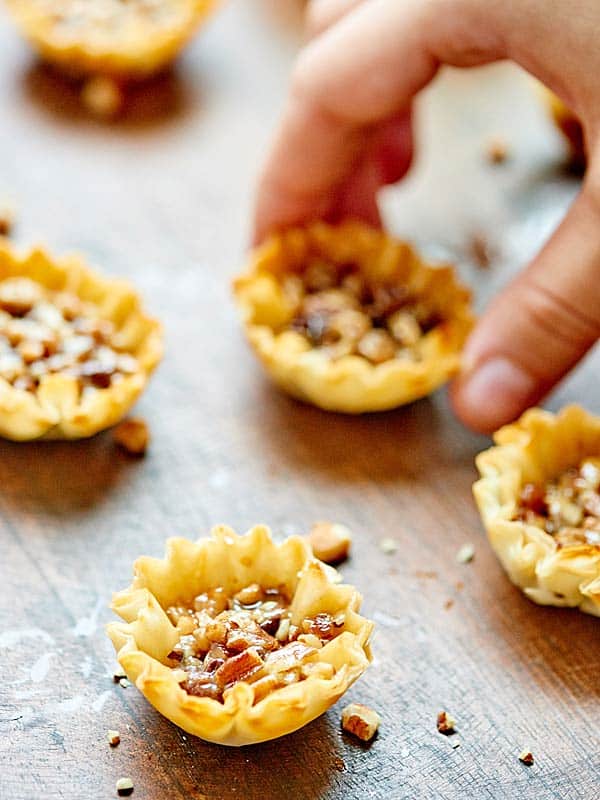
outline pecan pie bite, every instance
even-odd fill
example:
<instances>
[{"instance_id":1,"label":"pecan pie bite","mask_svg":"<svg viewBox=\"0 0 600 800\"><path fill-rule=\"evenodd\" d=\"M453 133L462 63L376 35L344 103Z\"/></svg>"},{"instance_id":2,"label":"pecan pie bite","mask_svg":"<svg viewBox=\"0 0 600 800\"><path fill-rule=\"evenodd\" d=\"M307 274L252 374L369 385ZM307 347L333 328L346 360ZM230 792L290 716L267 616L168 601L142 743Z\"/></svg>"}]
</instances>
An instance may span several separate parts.
<instances>
[{"instance_id":1,"label":"pecan pie bite","mask_svg":"<svg viewBox=\"0 0 600 800\"><path fill-rule=\"evenodd\" d=\"M291 537L280 545L273 543L269 530L259 525L242 537L224 526L214 529L211 538L194 543L179 538L168 541L166 560L140 558L135 565L136 578L131 588L114 596L113 608L126 622L110 624L108 630L126 674L160 712L190 733L226 745L242 745L268 740L296 730L327 710L364 671L370 660L369 640L373 624L358 614L361 598L353 587L339 583L336 571L312 557L309 545L300 537Z\"/></svg>"},{"instance_id":2,"label":"pecan pie bite","mask_svg":"<svg viewBox=\"0 0 600 800\"><path fill-rule=\"evenodd\" d=\"M474 485L474 493L491 543L513 582L522 588L527 595L538 603L579 608L583 611L600 616L600 420L577 406L568 406L557 415L537 409L528 410L516 424L506 426L495 434L496 446L478 456L477 465L482 478Z\"/></svg>"},{"instance_id":3,"label":"pecan pie bite","mask_svg":"<svg viewBox=\"0 0 600 800\"><path fill-rule=\"evenodd\" d=\"M329 410L356 413L392 408L430 393L459 369L460 350L472 324L468 291L458 284L450 267L432 268L424 264L410 247L358 222L334 227L318 222L304 229L293 229L271 239L255 252L249 271L235 280L234 291L243 315L248 339L275 382L294 396Z\"/></svg>"},{"instance_id":4,"label":"pecan pie bite","mask_svg":"<svg viewBox=\"0 0 600 800\"><path fill-rule=\"evenodd\" d=\"M143 78L164 68L174 59L215 4L214 0L97 0L7 0L6 4L20 31L44 59L74 74L98 73L119 78Z\"/></svg>"},{"instance_id":5,"label":"pecan pie bite","mask_svg":"<svg viewBox=\"0 0 600 800\"><path fill-rule=\"evenodd\" d=\"M53 262L39 250L20 258L5 243L0 246L0 435L15 439L50 438L77 438L90 435L118 421L138 397L160 357L162 349L159 325L141 313L138 297L126 283L101 279L75 260Z\"/></svg>"}]
</instances>

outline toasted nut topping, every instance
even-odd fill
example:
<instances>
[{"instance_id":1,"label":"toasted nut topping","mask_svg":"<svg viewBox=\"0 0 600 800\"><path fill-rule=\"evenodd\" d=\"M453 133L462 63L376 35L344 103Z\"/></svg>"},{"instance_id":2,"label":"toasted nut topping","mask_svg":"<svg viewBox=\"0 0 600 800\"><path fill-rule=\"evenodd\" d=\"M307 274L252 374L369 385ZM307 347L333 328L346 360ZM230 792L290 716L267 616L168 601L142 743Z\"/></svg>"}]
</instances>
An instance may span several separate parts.
<instances>
[{"instance_id":1,"label":"toasted nut topping","mask_svg":"<svg viewBox=\"0 0 600 800\"><path fill-rule=\"evenodd\" d=\"M396 540L389 538L385 538L380 541L379 546L382 552L386 554L392 554L398 550L398 544Z\"/></svg>"},{"instance_id":2,"label":"toasted nut topping","mask_svg":"<svg viewBox=\"0 0 600 800\"><path fill-rule=\"evenodd\" d=\"M454 733L455 729L456 722L454 718L445 711L440 711L437 716L437 731L445 735L449 734Z\"/></svg>"},{"instance_id":3,"label":"toasted nut topping","mask_svg":"<svg viewBox=\"0 0 600 800\"><path fill-rule=\"evenodd\" d=\"M464 564L468 563L474 559L475 553L475 549L473 545L469 543L466 543L459 549L456 555L456 560L460 563Z\"/></svg>"},{"instance_id":4,"label":"toasted nut topping","mask_svg":"<svg viewBox=\"0 0 600 800\"><path fill-rule=\"evenodd\" d=\"M107 736L108 742L111 747L116 747L120 742L120 735L118 731L114 730L107 730Z\"/></svg>"},{"instance_id":5,"label":"toasted nut topping","mask_svg":"<svg viewBox=\"0 0 600 800\"><path fill-rule=\"evenodd\" d=\"M312 528L307 538L312 548L315 557L329 564L335 564L340 562L347 558L352 540L352 536L350 530L344 525L327 522L317 522Z\"/></svg>"},{"instance_id":6,"label":"toasted nut topping","mask_svg":"<svg viewBox=\"0 0 600 800\"><path fill-rule=\"evenodd\" d=\"M380 722L380 717L374 710L362 704L355 703L351 703L342 710L342 726L344 730L364 741L370 741L375 735L378 729Z\"/></svg>"},{"instance_id":7,"label":"toasted nut topping","mask_svg":"<svg viewBox=\"0 0 600 800\"><path fill-rule=\"evenodd\" d=\"M145 421L140 418L131 418L122 422L114 429L113 434L114 440L123 450L132 455L144 455L147 449L150 438L148 427Z\"/></svg>"},{"instance_id":8,"label":"toasted nut topping","mask_svg":"<svg viewBox=\"0 0 600 800\"><path fill-rule=\"evenodd\" d=\"M116 791L119 796L129 796L133 793L134 787L133 781L129 778L120 778L116 783Z\"/></svg>"},{"instance_id":9,"label":"toasted nut topping","mask_svg":"<svg viewBox=\"0 0 600 800\"><path fill-rule=\"evenodd\" d=\"M519 755L519 760L527 766L531 766L534 762L534 757L532 753L528 750L523 750Z\"/></svg>"}]
</instances>

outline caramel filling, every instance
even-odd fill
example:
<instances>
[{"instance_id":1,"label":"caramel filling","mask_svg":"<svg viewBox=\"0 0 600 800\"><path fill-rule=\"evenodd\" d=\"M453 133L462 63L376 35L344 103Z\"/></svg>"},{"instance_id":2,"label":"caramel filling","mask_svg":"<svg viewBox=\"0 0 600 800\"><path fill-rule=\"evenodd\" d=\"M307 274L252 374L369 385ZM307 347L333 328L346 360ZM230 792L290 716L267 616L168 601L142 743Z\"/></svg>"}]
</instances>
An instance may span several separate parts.
<instances>
[{"instance_id":1,"label":"caramel filling","mask_svg":"<svg viewBox=\"0 0 600 800\"><path fill-rule=\"evenodd\" d=\"M397 358L418 360L418 353L415 347L425 334L441 322L437 315L403 285L395 283L370 283L354 265L338 266L319 260L310 263L301 275L289 275L283 280L284 293L292 300L296 308L291 328L305 337L312 346L320 349L333 360L348 355L360 355L375 365Z\"/></svg>"},{"instance_id":2,"label":"caramel filling","mask_svg":"<svg viewBox=\"0 0 600 800\"><path fill-rule=\"evenodd\" d=\"M583 460L578 468L571 468L543 486L527 483L521 489L518 508L513 518L535 525L554 537L559 547L582 545L600 546L600 457L590 457Z\"/></svg>"},{"instance_id":3,"label":"caramel filling","mask_svg":"<svg viewBox=\"0 0 600 800\"><path fill-rule=\"evenodd\" d=\"M168 616L181 633L179 640L168 656L170 667L184 670L188 675L181 685L188 694L222 701L225 692L240 681L253 684L255 703L274 690L314 675L328 680L335 672L330 664L318 661L318 651L344 630L345 616L322 613L303 620L299 626L292 624L288 599L280 589L251 584L232 596L222 587L214 588L196 597L191 605L172 606L167 609Z\"/></svg>"}]
</instances>

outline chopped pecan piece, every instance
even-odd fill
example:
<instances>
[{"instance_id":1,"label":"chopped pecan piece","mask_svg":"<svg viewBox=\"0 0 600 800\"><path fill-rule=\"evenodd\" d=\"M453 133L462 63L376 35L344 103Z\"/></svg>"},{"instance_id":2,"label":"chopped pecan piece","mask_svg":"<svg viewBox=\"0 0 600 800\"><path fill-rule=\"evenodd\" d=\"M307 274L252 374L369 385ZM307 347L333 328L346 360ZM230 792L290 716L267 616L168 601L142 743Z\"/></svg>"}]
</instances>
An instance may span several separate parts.
<instances>
[{"instance_id":1,"label":"chopped pecan piece","mask_svg":"<svg viewBox=\"0 0 600 800\"><path fill-rule=\"evenodd\" d=\"M351 703L342 710L342 726L344 730L350 733L363 741L370 741L375 735L378 729L380 722L380 717L374 710L365 705L357 703Z\"/></svg>"},{"instance_id":2,"label":"chopped pecan piece","mask_svg":"<svg viewBox=\"0 0 600 800\"><path fill-rule=\"evenodd\" d=\"M120 423L114 430L113 434L115 442L130 455L141 456L145 454L149 444L150 438L148 426L144 420L140 418L130 418Z\"/></svg>"},{"instance_id":3,"label":"chopped pecan piece","mask_svg":"<svg viewBox=\"0 0 600 800\"><path fill-rule=\"evenodd\" d=\"M528 766L533 765L534 761L534 757L531 751L524 749L519 755L519 760L524 764Z\"/></svg>"},{"instance_id":4,"label":"chopped pecan piece","mask_svg":"<svg viewBox=\"0 0 600 800\"><path fill-rule=\"evenodd\" d=\"M237 655L231 657L220 666L214 674L214 678L218 686L222 689L237 682L246 680L256 673L264 666L264 662L258 653L255 648L251 647Z\"/></svg>"},{"instance_id":5,"label":"chopped pecan piece","mask_svg":"<svg viewBox=\"0 0 600 800\"><path fill-rule=\"evenodd\" d=\"M350 530L344 525L327 522L318 522L312 528L308 536L308 540L312 548L315 557L329 564L336 564L347 558L352 540L352 536Z\"/></svg>"},{"instance_id":6,"label":"chopped pecan piece","mask_svg":"<svg viewBox=\"0 0 600 800\"><path fill-rule=\"evenodd\" d=\"M456 720L449 714L445 711L440 711L437 716L437 731L445 735L453 734L455 731Z\"/></svg>"}]
</instances>

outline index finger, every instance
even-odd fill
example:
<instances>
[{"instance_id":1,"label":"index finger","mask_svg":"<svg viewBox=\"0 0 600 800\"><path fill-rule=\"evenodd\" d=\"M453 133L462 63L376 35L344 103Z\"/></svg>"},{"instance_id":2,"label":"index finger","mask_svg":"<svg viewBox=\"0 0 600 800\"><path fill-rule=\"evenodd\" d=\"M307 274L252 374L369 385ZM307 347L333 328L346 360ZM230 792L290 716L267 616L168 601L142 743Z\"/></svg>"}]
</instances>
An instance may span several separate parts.
<instances>
[{"instance_id":1,"label":"index finger","mask_svg":"<svg viewBox=\"0 0 600 800\"><path fill-rule=\"evenodd\" d=\"M410 107L413 97L433 78L442 62L463 66L489 62L503 56L500 39L490 33L489 20L479 13L470 13L473 4L462 0L365 0L306 47L299 57L293 74L291 94L260 181L255 214L255 239L260 240L271 230L327 216L335 206L337 194L356 166L374 128Z\"/></svg>"}]
</instances>

